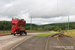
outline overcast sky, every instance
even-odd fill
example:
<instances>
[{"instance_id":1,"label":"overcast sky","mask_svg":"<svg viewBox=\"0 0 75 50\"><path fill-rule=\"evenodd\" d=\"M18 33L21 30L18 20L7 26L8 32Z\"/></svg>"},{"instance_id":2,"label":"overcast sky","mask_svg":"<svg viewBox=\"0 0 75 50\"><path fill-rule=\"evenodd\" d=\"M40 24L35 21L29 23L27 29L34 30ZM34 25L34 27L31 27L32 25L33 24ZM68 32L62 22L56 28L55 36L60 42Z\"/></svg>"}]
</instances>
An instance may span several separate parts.
<instances>
[{"instance_id":1,"label":"overcast sky","mask_svg":"<svg viewBox=\"0 0 75 50\"><path fill-rule=\"evenodd\" d=\"M30 23L30 18L32 15L32 19L33 21L32 22L36 24L44 24L55 23L68 22L68 14L70 18L70 22L75 22L75 0L0 0L0 21L4 20L11 21L12 17L23 18L28 22L26 23Z\"/></svg>"}]
</instances>

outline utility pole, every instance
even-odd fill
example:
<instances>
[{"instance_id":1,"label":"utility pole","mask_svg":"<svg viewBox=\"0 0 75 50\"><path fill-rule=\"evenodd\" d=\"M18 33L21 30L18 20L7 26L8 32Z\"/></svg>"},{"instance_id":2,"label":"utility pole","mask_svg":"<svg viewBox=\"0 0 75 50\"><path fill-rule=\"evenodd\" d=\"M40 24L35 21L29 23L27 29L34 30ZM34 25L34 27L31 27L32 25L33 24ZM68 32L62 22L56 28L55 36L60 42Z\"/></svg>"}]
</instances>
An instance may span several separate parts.
<instances>
[{"instance_id":1,"label":"utility pole","mask_svg":"<svg viewBox=\"0 0 75 50\"><path fill-rule=\"evenodd\" d=\"M69 14L68 16L68 33L69 31Z\"/></svg>"},{"instance_id":2,"label":"utility pole","mask_svg":"<svg viewBox=\"0 0 75 50\"><path fill-rule=\"evenodd\" d=\"M30 32L32 32L32 15L30 18Z\"/></svg>"}]
</instances>

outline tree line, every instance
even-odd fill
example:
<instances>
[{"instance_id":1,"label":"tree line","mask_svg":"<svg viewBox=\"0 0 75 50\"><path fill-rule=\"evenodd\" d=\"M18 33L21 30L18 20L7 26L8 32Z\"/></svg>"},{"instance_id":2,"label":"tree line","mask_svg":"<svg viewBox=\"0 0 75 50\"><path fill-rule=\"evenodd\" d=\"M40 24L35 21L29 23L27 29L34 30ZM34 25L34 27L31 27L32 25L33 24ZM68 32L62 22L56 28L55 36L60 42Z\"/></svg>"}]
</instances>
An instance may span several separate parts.
<instances>
[{"instance_id":1,"label":"tree line","mask_svg":"<svg viewBox=\"0 0 75 50\"><path fill-rule=\"evenodd\" d=\"M52 23L54 24L50 24L40 25L32 24L32 30L38 30L43 31L50 30L48 31L54 30L55 31L60 30L58 31L64 30L68 30L68 23ZM11 30L12 26L11 21L0 21L0 30ZM69 25L69 29L75 29L75 22L70 22ZM26 23L26 30L30 30L30 23Z\"/></svg>"}]
</instances>

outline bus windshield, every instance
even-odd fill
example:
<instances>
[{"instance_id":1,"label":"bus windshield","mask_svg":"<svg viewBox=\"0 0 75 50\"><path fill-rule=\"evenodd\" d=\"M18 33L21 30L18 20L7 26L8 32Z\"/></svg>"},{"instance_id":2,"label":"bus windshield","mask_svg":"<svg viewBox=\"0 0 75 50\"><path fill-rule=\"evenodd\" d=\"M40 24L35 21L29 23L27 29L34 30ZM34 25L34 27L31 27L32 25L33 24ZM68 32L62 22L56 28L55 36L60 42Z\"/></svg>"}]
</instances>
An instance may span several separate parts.
<instances>
[{"instance_id":1,"label":"bus windshield","mask_svg":"<svg viewBox=\"0 0 75 50\"><path fill-rule=\"evenodd\" d=\"M12 23L12 27L14 27L16 24L17 23Z\"/></svg>"}]
</instances>

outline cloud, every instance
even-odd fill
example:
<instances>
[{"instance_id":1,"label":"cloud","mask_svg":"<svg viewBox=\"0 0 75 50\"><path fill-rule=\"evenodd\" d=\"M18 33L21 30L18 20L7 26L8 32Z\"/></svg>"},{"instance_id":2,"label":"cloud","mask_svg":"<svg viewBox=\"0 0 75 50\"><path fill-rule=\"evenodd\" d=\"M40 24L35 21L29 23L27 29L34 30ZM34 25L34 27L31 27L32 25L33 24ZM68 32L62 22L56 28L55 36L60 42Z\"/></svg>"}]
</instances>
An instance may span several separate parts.
<instances>
[{"instance_id":1,"label":"cloud","mask_svg":"<svg viewBox=\"0 0 75 50\"><path fill-rule=\"evenodd\" d=\"M56 23L61 22L67 22L68 21L67 16L68 15L70 15L70 21L74 21L75 16L74 18L75 14L75 0L0 0L0 20L6 20L3 18L6 18L8 20L12 18L12 17L23 18L24 18L29 24L31 15L33 19L33 23L40 24ZM63 17L64 20L62 20Z\"/></svg>"},{"instance_id":2,"label":"cloud","mask_svg":"<svg viewBox=\"0 0 75 50\"><path fill-rule=\"evenodd\" d=\"M37 17L41 18L39 17L47 18L48 16L48 18L52 17L56 17L70 15L75 15L75 8L74 3L75 5L75 0L10 0L4 1L6 0L1 0L2 3L4 3L6 4L2 7L0 7L0 15L5 16L11 17L18 16L20 15L23 10L24 13L22 14L26 14L27 13L34 18L39 18Z\"/></svg>"}]
</instances>

